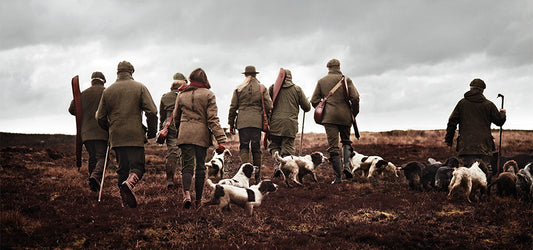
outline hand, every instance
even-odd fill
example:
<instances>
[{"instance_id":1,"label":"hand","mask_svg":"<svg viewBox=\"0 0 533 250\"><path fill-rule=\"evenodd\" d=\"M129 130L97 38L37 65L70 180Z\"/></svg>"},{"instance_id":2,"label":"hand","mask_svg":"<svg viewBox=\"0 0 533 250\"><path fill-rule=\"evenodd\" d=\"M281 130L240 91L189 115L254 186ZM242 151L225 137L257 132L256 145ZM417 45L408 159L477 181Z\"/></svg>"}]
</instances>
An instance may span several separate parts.
<instances>
[{"instance_id":1,"label":"hand","mask_svg":"<svg viewBox=\"0 0 533 250\"><path fill-rule=\"evenodd\" d=\"M231 134L233 135L237 134L235 132L235 130L234 126L230 126L230 130L229 128Z\"/></svg>"},{"instance_id":2,"label":"hand","mask_svg":"<svg viewBox=\"0 0 533 250\"><path fill-rule=\"evenodd\" d=\"M148 132L147 135L147 139L151 139L156 137L157 133L158 132Z\"/></svg>"},{"instance_id":3,"label":"hand","mask_svg":"<svg viewBox=\"0 0 533 250\"><path fill-rule=\"evenodd\" d=\"M219 143L217 149L215 151L219 154L223 153L225 149L225 143Z\"/></svg>"}]
</instances>

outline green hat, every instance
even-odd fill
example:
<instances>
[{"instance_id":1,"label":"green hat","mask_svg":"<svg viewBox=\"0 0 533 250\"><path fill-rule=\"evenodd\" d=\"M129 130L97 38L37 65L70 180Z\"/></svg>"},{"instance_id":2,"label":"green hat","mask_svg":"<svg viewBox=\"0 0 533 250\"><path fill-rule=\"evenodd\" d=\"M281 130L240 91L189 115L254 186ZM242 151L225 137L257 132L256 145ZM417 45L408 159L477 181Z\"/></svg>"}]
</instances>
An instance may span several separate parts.
<instances>
[{"instance_id":1,"label":"green hat","mask_svg":"<svg viewBox=\"0 0 533 250\"><path fill-rule=\"evenodd\" d=\"M183 74L178 72L179 73L175 73L173 76L173 80L184 80L186 83L187 81L186 77Z\"/></svg>"},{"instance_id":2,"label":"green hat","mask_svg":"<svg viewBox=\"0 0 533 250\"><path fill-rule=\"evenodd\" d=\"M95 71L97 72L93 72L91 77L91 81L96 80L98 80L102 82L102 83L106 83L106 79L102 72L101 72Z\"/></svg>"},{"instance_id":3,"label":"green hat","mask_svg":"<svg viewBox=\"0 0 533 250\"><path fill-rule=\"evenodd\" d=\"M250 65L245 67L245 72L242 72L242 74L257 74L260 72L256 72L256 68L253 66Z\"/></svg>"},{"instance_id":4,"label":"green hat","mask_svg":"<svg viewBox=\"0 0 533 250\"><path fill-rule=\"evenodd\" d=\"M117 68L117 72L134 72L134 68L132 64L126 61L123 61L119 63Z\"/></svg>"},{"instance_id":5,"label":"green hat","mask_svg":"<svg viewBox=\"0 0 533 250\"><path fill-rule=\"evenodd\" d=\"M340 61L336 59L332 59L328 61L327 65L328 69L329 67L340 66Z\"/></svg>"},{"instance_id":6,"label":"green hat","mask_svg":"<svg viewBox=\"0 0 533 250\"><path fill-rule=\"evenodd\" d=\"M485 89L486 87L486 85L483 80L482 80L478 78L477 78L473 80L472 80L470 84L471 87L476 87L481 89Z\"/></svg>"}]
</instances>

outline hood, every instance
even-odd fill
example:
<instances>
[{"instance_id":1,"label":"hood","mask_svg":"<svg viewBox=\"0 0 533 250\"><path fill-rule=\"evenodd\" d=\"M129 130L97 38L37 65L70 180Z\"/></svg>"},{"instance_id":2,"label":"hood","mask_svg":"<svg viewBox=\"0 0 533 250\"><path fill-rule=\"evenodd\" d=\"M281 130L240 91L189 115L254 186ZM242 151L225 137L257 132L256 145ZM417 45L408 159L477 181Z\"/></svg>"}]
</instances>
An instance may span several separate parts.
<instances>
[{"instance_id":1,"label":"hood","mask_svg":"<svg viewBox=\"0 0 533 250\"><path fill-rule=\"evenodd\" d=\"M291 79L286 78L283 83L282 86L284 88L290 87L294 85L294 84Z\"/></svg>"},{"instance_id":2,"label":"hood","mask_svg":"<svg viewBox=\"0 0 533 250\"><path fill-rule=\"evenodd\" d=\"M471 102L478 103L484 102L486 99L482 93L478 90L470 90L464 94L464 98L469 101Z\"/></svg>"}]
</instances>

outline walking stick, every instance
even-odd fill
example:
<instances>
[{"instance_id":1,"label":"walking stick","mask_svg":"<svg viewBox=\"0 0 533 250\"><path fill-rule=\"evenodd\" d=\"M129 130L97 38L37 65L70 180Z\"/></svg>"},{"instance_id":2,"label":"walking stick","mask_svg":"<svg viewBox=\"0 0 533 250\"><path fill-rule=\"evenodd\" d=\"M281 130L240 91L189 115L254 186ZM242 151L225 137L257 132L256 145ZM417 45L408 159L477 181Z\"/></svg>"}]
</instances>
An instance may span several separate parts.
<instances>
[{"instance_id":1,"label":"walking stick","mask_svg":"<svg viewBox=\"0 0 533 250\"><path fill-rule=\"evenodd\" d=\"M302 145L304 132L305 118L305 113L307 112L304 112L303 115L302 127L300 141L299 156L303 155L302 154Z\"/></svg>"},{"instance_id":2,"label":"walking stick","mask_svg":"<svg viewBox=\"0 0 533 250\"><path fill-rule=\"evenodd\" d=\"M102 201L101 200L102 191L104 182L105 175L107 163L109 151L110 147L108 143L107 147L105 159L104 164L102 175L102 177L100 185L100 189L98 198L98 202Z\"/></svg>"},{"instance_id":3,"label":"walking stick","mask_svg":"<svg viewBox=\"0 0 533 250\"><path fill-rule=\"evenodd\" d=\"M503 130L502 126L500 126L499 137L499 146L498 153L497 166L496 170L497 168L498 173L500 173L501 154L502 146L502 134ZM502 94L498 94L497 98L501 97L502 98L501 109L505 108L504 107L504 97Z\"/></svg>"}]
</instances>

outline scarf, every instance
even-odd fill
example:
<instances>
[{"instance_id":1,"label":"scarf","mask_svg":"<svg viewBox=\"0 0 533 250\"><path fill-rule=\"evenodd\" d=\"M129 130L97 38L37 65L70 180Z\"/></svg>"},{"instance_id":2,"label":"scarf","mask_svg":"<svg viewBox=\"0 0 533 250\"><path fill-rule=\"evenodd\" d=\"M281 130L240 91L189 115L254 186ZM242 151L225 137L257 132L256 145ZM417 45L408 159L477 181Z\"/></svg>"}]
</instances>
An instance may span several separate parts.
<instances>
[{"instance_id":1,"label":"scarf","mask_svg":"<svg viewBox=\"0 0 533 250\"><path fill-rule=\"evenodd\" d=\"M178 90L181 91L188 89L190 87L203 88L210 89L210 85L208 83L204 83L196 81L191 80L190 84L181 86Z\"/></svg>"}]
</instances>

